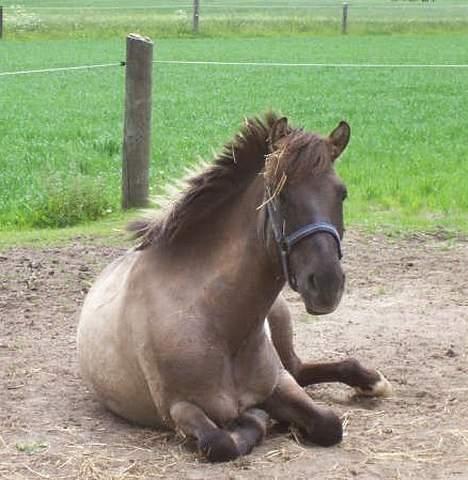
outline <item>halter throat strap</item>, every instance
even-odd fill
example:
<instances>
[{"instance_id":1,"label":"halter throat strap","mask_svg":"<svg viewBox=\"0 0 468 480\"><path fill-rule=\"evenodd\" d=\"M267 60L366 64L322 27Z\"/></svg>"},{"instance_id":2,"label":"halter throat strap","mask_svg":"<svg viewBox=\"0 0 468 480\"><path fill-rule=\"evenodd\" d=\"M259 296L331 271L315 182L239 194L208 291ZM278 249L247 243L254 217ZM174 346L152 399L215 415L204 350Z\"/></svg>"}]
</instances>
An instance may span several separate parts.
<instances>
[{"instance_id":1,"label":"halter throat strap","mask_svg":"<svg viewBox=\"0 0 468 480\"><path fill-rule=\"evenodd\" d=\"M289 268L289 254L294 246L303 239L318 233L326 233L332 236L336 242L338 257L341 261L342 255L341 242L339 234L335 227L331 224L327 222L317 222L305 225L288 235L284 235L284 220L281 216L276 201L269 195L270 200L266 203L267 210L274 236L276 242L279 250L282 268L284 276L293 290L297 292L297 281L294 275Z\"/></svg>"}]
</instances>

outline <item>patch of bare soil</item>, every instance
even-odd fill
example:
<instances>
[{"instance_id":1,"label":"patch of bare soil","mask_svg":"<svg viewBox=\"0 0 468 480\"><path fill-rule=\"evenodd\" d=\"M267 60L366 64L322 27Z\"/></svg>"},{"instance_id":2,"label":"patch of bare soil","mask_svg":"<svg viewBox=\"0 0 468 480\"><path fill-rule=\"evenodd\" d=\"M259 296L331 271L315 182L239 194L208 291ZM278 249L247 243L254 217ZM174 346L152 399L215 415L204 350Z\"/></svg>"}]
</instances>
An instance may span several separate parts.
<instances>
[{"instance_id":1,"label":"patch of bare soil","mask_svg":"<svg viewBox=\"0 0 468 480\"><path fill-rule=\"evenodd\" d=\"M243 459L225 465L211 465L200 459L187 442L170 433L130 426L107 412L98 404L79 378L75 341L78 309L89 286L102 267L122 252L124 248L104 247L83 239L65 247L41 249L13 248L0 254L0 479L6 479L189 479L364 479L468 479L468 243L421 236L404 240L353 233L346 238L347 292L338 311L325 317L313 318L307 315L295 293L287 292L296 320L296 344L301 357L323 361L354 356L365 364L380 369L394 385L394 396L387 399L362 399L353 396L351 389L340 385L330 385L307 389L317 403L331 405L344 418L345 438L341 445L329 448L300 445L294 430L285 433L273 430L263 444Z\"/></svg>"}]
</instances>

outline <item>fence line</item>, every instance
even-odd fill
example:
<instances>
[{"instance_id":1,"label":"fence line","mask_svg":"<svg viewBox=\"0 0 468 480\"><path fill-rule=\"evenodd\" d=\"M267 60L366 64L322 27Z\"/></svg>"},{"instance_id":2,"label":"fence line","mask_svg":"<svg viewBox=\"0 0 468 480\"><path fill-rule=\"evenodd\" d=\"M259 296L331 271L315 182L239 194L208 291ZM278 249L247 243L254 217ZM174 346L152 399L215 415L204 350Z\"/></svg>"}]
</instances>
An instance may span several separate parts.
<instances>
[{"instance_id":1,"label":"fence line","mask_svg":"<svg viewBox=\"0 0 468 480\"><path fill-rule=\"evenodd\" d=\"M153 63L168 64L206 65L250 66L273 67L305 67L328 68L468 68L468 64L362 64L340 63L290 63L268 62L235 62L213 61L196 61L174 60L157 60Z\"/></svg>"},{"instance_id":2,"label":"fence line","mask_svg":"<svg viewBox=\"0 0 468 480\"><path fill-rule=\"evenodd\" d=\"M270 62L239 62L217 61L201 61L179 60L154 60L152 64L187 65L202 65L225 66L243 66L266 67L307 68L332 68L337 69L341 68L350 69L380 69L384 68L395 69L448 69L452 68L457 69L461 69L468 68L468 64L394 64L346 63L292 63ZM50 73L70 71L98 69L121 66L125 66L125 61L112 63L48 68L41 69L23 70L0 72L0 77L7 76L15 76L46 73Z\"/></svg>"},{"instance_id":3,"label":"fence line","mask_svg":"<svg viewBox=\"0 0 468 480\"><path fill-rule=\"evenodd\" d=\"M34 74L47 73L66 71L69 71L97 69L120 66L124 66L126 62L120 61L122 62L114 63L101 64L87 65L74 66L62 67L58 67L39 69L28 70L18 71L0 72L0 76L14 76Z\"/></svg>"},{"instance_id":4,"label":"fence line","mask_svg":"<svg viewBox=\"0 0 468 480\"><path fill-rule=\"evenodd\" d=\"M208 11L207 18L210 17L210 9L214 19L219 13L244 15L249 11L289 11L291 15L298 15L307 10L321 11L326 10L328 16L333 11L342 8L341 29L342 34L347 34L348 18L348 10L351 6L346 0L342 3L324 4L292 4L254 5L248 4L240 5L218 4L203 4L203 10ZM113 11L122 11L130 12L134 11L165 10L175 14L182 9L192 10L192 32L196 35L199 31L200 19L200 0L193 0L193 4L167 5L101 6L39 6L29 10L32 12L37 11L48 11L53 12L57 15L61 12L75 11L77 15L86 12ZM435 9L437 13L445 9L455 8L468 9L468 4L441 5L432 3L423 2L415 5L402 4L392 5L370 5L362 4L352 5L352 9L358 12L372 8L378 10L398 10L405 12L422 13L426 14ZM3 15L0 6L0 38L2 38L3 28ZM10 6L4 10L14 12L20 7ZM459 10L454 20L459 20ZM29 7L21 7L26 13ZM213 9L217 13L213 15Z\"/></svg>"},{"instance_id":5,"label":"fence line","mask_svg":"<svg viewBox=\"0 0 468 480\"><path fill-rule=\"evenodd\" d=\"M362 68L366 69L389 68L395 69L404 68L416 69L417 68L434 68L438 69L443 68L468 68L468 64L361 64L339 63L290 63L268 62L235 62L213 61L196 61L174 60L158 60L153 63L167 64L194 65L215 65L238 66L273 67L294 67L325 68Z\"/></svg>"},{"instance_id":6,"label":"fence line","mask_svg":"<svg viewBox=\"0 0 468 480\"><path fill-rule=\"evenodd\" d=\"M156 5L140 6L136 5L122 6L83 6L79 7L67 6L50 7L46 6L31 7L25 6L21 6L26 10L37 11L41 10L46 11L58 10L63 11L72 10L76 11L81 10L163 10L175 10L185 8L189 9L193 8L193 4L184 4L180 5ZM289 4L279 5L232 5L226 4L214 5L202 4L203 10L210 9L224 9L228 11L244 9L254 10L255 9L267 10L274 9L309 9L340 8L343 4L338 2L335 4L318 4L314 5L302 4L293 5ZM423 2L416 4L405 4L389 5L361 4L351 5L353 10L362 8L383 9L418 9L422 10L460 8L468 8L468 4L438 4ZM4 10L14 10L16 6L4 6Z\"/></svg>"}]
</instances>

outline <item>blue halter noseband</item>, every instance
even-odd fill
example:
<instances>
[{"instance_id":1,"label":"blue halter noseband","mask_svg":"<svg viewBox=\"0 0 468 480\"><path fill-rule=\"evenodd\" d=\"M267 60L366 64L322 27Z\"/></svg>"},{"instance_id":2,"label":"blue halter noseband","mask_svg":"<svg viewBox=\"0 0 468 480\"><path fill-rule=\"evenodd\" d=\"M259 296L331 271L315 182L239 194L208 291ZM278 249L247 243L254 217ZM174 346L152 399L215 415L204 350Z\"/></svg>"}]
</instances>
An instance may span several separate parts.
<instances>
[{"instance_id":1,"label":"blue halter noseband","mask_svg":"<svg viewBox=\"0 0 468 480\"><path fill-rule=\"evenodd\" d=\"M327 233L333 237L336 243L338 252L338 257L341 261L342 255L341 242L339 234L335 227L331 224L326 222L318 222L305 225L288 235L284 234L280 213L275 199L271 197L269 190L267 189L268 200L266 205L275 240L279 249L282 267L285 278L293 290L297 292L297 281L294 275L290 272L289 263L289 255L293 246L305 238L318 233Z\"/></svg>"}]
</instances>

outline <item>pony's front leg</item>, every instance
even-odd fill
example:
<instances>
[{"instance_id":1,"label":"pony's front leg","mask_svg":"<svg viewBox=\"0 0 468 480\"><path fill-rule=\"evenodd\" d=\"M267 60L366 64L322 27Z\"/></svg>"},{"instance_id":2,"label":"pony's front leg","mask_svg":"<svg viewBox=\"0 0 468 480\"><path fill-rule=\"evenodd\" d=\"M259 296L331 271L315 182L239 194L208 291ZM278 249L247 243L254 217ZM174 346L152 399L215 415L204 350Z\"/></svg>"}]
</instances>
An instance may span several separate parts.
<instances>
[{"instance_id":1,"label":"pony's front leg","mask_svg":"<svg viewBox=\"0 0 468 480\"><path fill-rule=\"evenodd\" d=\"M287 371L283 370L280 374L279 380L272 394L263 405L263 408L274 418L282 422L292 423L298 426L302 431L307 439L312 442L322 446L330 446L340 442L342 440L343 430L341 421L337 415L329 409L316 406L311 399L303 389Z\"/></svg>"},{"instance_id":2,"label":"pony's front leg","mask_svg":"<svg viewBox=\"0 0 468 480\"><path fill-rule=\"evenodd\" d=\"M173 405L170 410L171 417L175 424L176 429L181 431L186 435L196 438L199 451L211 462L220 462L232 460L240 456L250 453L253 447L261 441L265 435L268 419L268 415L260 409L249 409L237 418L230 430L220 428L197 406L189 402L181 401Z\"/></svg>"},{"instance_id":3,"label":"pony's front leg","mask_svg":"<svg viewBox=\"0 0 468 480\"><path fill-rule=\"evenodd\" d=\"M379 371L365 368L356 359L351 358L340 361L325 363L305 363L300 366L295 376L296 380L301 386L305 386L319 383L334 382L340 382L354 388L355 392L360 395L369 396L389 396L392 392L392 388L390 383Z\"/></svg>"},{"instance_id":4,"label":"pony's front leg","mask_svg":"<svg viewBox=\"0 0 468 480\"><path fill-rule=\"evenodd\" d=\"M365 368L355 359L351 358L336 362L322 363L316 363L302 362L294 350L292 320L287 303L283 297L279 295L268 314L268 321L270 328L272 340L284 366L294 377L301 386L331 382L340 382L353 387L358 394L369 396L386 396L391 394L392 390L391 385L379 371Z\"/></svg>"},{"instance_id":5,"label":"pony's front leg","mask_svg":"<svg viewBox=\"0 0 468 480\"><path fill-rule=\"evenodd\" d=\"M235 421L230 430L232 436L239 450L241 455L245 455L251 452L254 446L260 443L264 438L266 433L269 417L265 411L256 408L252 408L242 413Z\"/></svg>"},{"instance_id":6,"label":"pony's front leg","mask_svg":"<svg viewBox=\"0 0 468 480\"><path fill-rule=\"evenodd\" d=\"M176 430L181 431L188 436L196 438L198 448L211 462L219 462L232 460L240 456L240 452L235 442L229 432L219 428L199 407L189 402L181 401L173 405L170 410L170 414L175 426Z\"/></svg>"}]
</instances>

